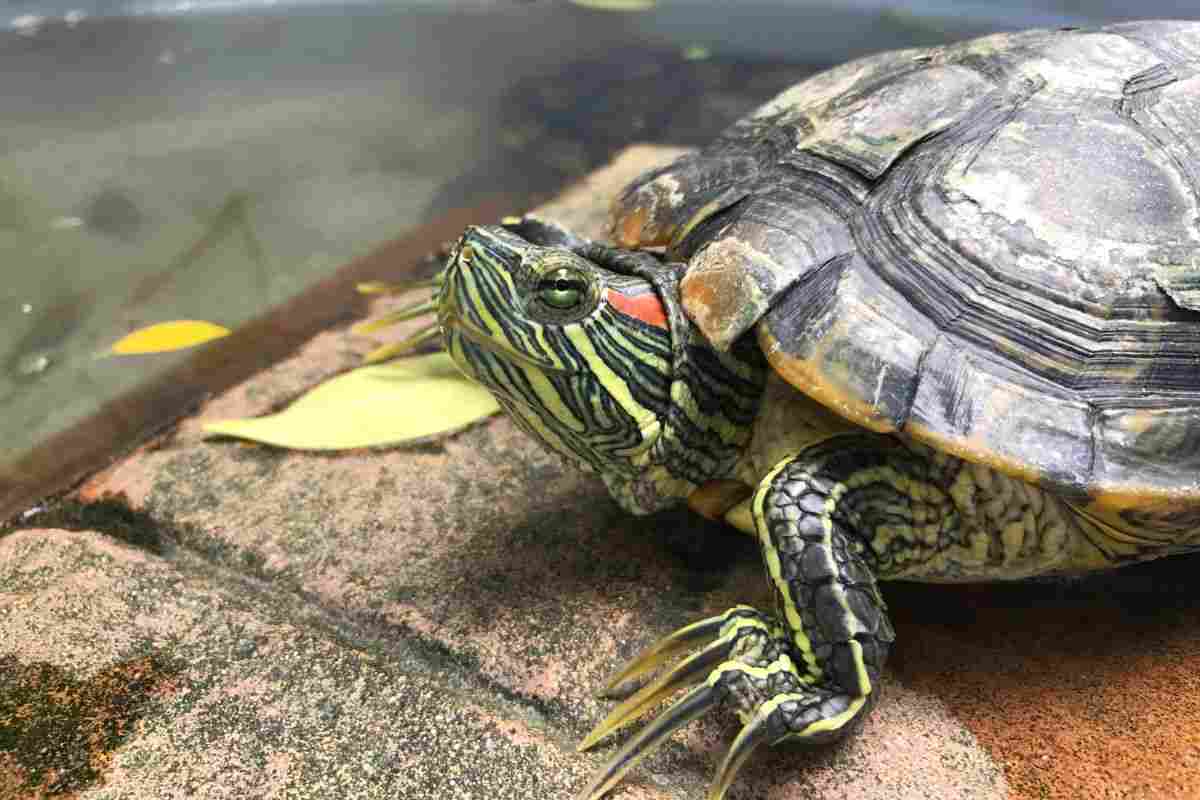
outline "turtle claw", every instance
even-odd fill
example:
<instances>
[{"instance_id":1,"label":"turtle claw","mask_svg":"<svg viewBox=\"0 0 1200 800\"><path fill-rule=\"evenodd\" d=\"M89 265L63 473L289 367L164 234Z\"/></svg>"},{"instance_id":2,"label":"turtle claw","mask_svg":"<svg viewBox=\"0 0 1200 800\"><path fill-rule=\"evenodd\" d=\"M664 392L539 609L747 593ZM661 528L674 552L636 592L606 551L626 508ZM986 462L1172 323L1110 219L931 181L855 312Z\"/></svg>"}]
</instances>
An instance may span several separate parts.
<instances>
[{"instance_id":1,"label":"turtle claw","mask_svg":"<svg viewBox=\"0 0 1200 800\"><path fill-rule=\"evenodd\" d=\"M793 738L814 743L844 736L869 700L822 679L820 673L798 671L786 630L773 618L745 605L681 628L648 648L613 677L610 688L653 669L668 657L691 646L705 645L617 705L578 745L584 751L639 716L676 690L691 687L683 696L624 743L582 793L579 800L598 800L640 761L658 749L673 732L719 704L730 703L745 723L718 769L707 800L721 800L746 760L760 745Z\"/></svg>"},{"instance_id":2,"label":"turtle claw","mask_svg":"<svg viewBox=\"0 0 1200 800\"><path fill-rule=\"evenodd\" d=\"M723 759L708 793L707 800L721 800L745 762L757 747L772 738L771 712L760 708L759 712L741 730Z\"/></svg>"},{"instance_id":3,"label":"turtle claw","mask_svg":"<svg viewBox=\"0 0 1200 800\"><path fill-rule=\"evenodd\" d=\"M623 745L579 796L579 800L597 800L617 784L626 773L643 759L658 749L673 732L717 706L730 692L732 682L743 665L728 663L711 671L705 682L691 690ZM724 758L707 795L707 800L722 800L746 760L760 744L779 738L778 709L774 703L764 703L742 729ZM736 636L726 636L703 652L708 653L716 651L715 644L724 643L726 650L736 644ZM671 675L684 671L678 668Z\"/></svg>"},{"instance_id":4,"label":"turtle claw","mask_svg":"<svg viewBox=\"0 0 1200 800\"><path fill-rule=\"evenodd\" d=\"M579 796L579 800L597 800L617 784L628 771L643 759L659 748L674 731L702 715L721 701L720 691L705 683L691 690L624 744Z\"/></svg>"},{"instance_id":5,"label":"turtle claw","mask_svg":"<svg viewBox=\"0 0 1200 800\"><path fill-rule=\"evenodd\" d=\"M578 745L578 750L583 751L589 749L606 736L639 716L672 692L704 681L718 664L728 658L736 642L732 633L721 637L682 661L673 668L642 688L615 707ZM722 619L718 617L697 624L708 624L715 620L723 623ZM692 626L681 631L688 631Z\"/></svg>"},{"instance_id":6,"label":"turtle claw","mask_svg":"<svg viewBox=\"0 0 1200 800\"><path fill-rule=\"evenodd\" d=\"M630 769L657 749L674 731L703 714L729 696L742 674L763 651L763 643L779 632L769 619L750 606L737 606L719 615L690 624L670 634L646 649L613 676L607 684L608 691L629 680L642 676L679 652L704 644L701 648L624 700L582 740L577 749L581 751L591 748L607 735L634 720L669 694L681 688L694 687L627 741L607 763L580 796L580 800L596 800L618 783ZM709 798L713 800L721 799L746 757L765 737L766 724L756 717L746 726L723 763Z\"/></svg>"},{"instance_id":7,"label":"turtle claw","mask_svg":"<svg viewBox=\"0 0 1200 800\"><path fill-rule=\"evenodd\" d=\"M610 696L618 686L652 671L673 656L698 645L708 639L718 637L723 626L733 617L757 615L758 611L748 606L736 606L721 614L685 626L664 637L644 650L609 678L599 696Z\"/></svg>"}]
</instances>

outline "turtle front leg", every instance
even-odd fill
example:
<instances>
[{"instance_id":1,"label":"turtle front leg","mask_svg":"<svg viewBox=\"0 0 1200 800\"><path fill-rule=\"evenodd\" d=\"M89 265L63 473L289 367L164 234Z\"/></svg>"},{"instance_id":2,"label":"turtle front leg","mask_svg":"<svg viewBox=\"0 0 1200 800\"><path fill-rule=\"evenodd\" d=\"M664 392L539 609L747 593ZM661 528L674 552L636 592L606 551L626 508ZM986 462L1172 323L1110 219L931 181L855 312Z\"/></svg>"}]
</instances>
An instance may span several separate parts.
<instances>
[{"instance_id":1,"label":"turtle front leg","mask_svg":"<svg viewBox=\"0 0 1200 800\"><path fill-rule=\"evenodd\" d=\"M731 703L745 724L722 762L709 794L709 800L720 800L751 751L760 744L794 740L818 743L840 738L854 728L876 698L881 671L894 635L872 572L860 527L875 527L860 516L865 504L844 502L849 488L877 469L894 473L899 452L880 448L880 437L854 435L836 438L776 465L762 481L752 502L755 526L779 610L775 617L743 605L683 628L647 650L613 678L610 687L650 671L673 654L712 641L620 704L580 745L582 750L631 720L677 688L695 687L628 741L580 796L588 800L601 797L636 763L659 746L674 730L720 703Z\"/></svg>"}]
</instances>

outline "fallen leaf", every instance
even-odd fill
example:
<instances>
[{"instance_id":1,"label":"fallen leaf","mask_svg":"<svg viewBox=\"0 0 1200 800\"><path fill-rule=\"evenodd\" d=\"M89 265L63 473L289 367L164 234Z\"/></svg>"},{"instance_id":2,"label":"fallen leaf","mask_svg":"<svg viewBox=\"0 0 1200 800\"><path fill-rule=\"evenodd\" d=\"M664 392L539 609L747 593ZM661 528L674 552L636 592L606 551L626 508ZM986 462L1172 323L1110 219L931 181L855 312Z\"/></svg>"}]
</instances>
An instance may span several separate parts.
<instances>
[{"instance_id":1,"label":"fallen leaf","mask_svg":"<svg viewBox=\"0 0 1200 800\"><path fill-rule=\"evenodd\" d=\"M112 345L110 352L117 355L126 355L167 352L189 348L231 334L230 330L222 326L209 322L196 320L177 320L156 324L131 332Z\"/></svg>"},{"instance_id":2,"label":"fallen leaf","mask_svg":"<svg viewBox=\"0 0 1200 800\"><path fill-rule=\"evenodd\" d=\"M657 0L567 0L575 5L587 8L614 11L647 11L656 5Z\"/></svg>"},{"instance_id":3,"label":"fallen leaf","mask_svg":"<svg viewBox=\"0 0 1200 800\"><path fill-rule=\"evenodd\" d=\"M242 438L292 449L309 450L335 450L410 443L457 431L500 410L489 391L463 377L447 353L438 353L359 368L317 386L280 413L257 418L218 421L204 425L205 432Z\"/></svg>"}]
</instances>

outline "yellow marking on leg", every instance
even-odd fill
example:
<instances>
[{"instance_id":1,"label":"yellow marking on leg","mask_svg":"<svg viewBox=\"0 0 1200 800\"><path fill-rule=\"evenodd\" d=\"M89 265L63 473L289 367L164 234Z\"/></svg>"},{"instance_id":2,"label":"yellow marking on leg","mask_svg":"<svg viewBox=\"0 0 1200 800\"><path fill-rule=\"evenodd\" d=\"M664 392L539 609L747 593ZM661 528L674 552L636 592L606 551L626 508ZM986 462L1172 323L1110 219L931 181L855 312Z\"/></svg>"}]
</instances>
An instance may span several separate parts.
<instances>
[{"instance_id":1,"label":"yellow marking on leg","mask_svg":"<svg viewBox=\"0 0 1200 800\"><path fill-rule=\"evenodd\" d=\"M833 488L824 505L824 514L822 525L825 536L825 551L830 565L836 575L836 564L833 560L833 515L841 499L848 490L847 484L838 482ZM862 696L869 695L873 689L863 658L861 643L852 638L848 642L850 647ZM840 583L835 581L831 586L834 592L834 596L841 607L846 628L850 631L851 638L858 633L863 632L860 622L850 609L844 588Z\"/></svg>"},{"instance_id":2,"label":"yellow marking on leg","mask_svg":"<svg viewBox=\"0 0 1200 800\"><path fill-rule=\"evenodd\" d=\"M851 699L846 710L839 714L818 720L794 736L805 737L818 733L837 731L853 720L859 713L867 701L867 695L861 695Z\"/></svg>"},{"instance_id":3,"label":"yellow marking on leg","mask_svg":"<svg viewBox=\"0 0 1200 800\"><path fill-rule=\"evenodd\" d=\"M777 744L788 739L803 739L818 733L832 732L839 730L854 719L862 709L867 700L866 696L859 696L851 699L846 710L836 715L820 719L800 731L786 733L771 744ZM782 704L793 701L803 703L811 702L811 698L798 694L779 694L765 702L757 709L757 713L766 716L773 712Z\"/></svg>"},{"instance_id":4,"label":"yellow marking on leg","mask_svg":"<svg viewBox=\"0 0 1200 800\"><path fill-rule=\"evenodd\" d=\"M789 586L782 573L782 568L776 548L771 540L763 509L767 493L773 488L772 484L776 476L791 463L792 457L781 461L764 476L754 497L754 519L769 576L783 600L783 610L788 623L790 638L799 651L805 663L807 676L813 680L819 680L823 673L805 631Z\"/></svg>"},{"instance_id":5,"label":"yellow marking on leg","mask_svg":"<svg viewBox=\"0 0 1200 800\"><path fill-rule=\"evenodd\" d=\"M791 658L786 654L782 654L766 666L758 667L738 661L725 662L714 669L705 682L711 687L715 687L727 671L750 676L766 682L775 673L787 672L797 676L803 680ZM738 708L736 712L743 723L749 722L754 716L770 712L779 704L775 702L775 697L800 697L796 695L778 695L753 708L747 709Z\"/></svg>"},{"instance_id":6,"label":"yellow marking on leg","mask_svg":"<svg viewBox=\"0 0 1200 800\"><path fill-rule=\"evenodd\" d=\"M854 662L858 675L859 685L865 687L862 697L865 697L873 691L873 684L866 669L865 661L863 655L861 642L852 639L849 643L852 653Z\"/></svg>"},{"instance_id":7,"label":"yellow marking on leg","mask_svg":"<svg viewBox=\"0 0 1200 800\"><path fill-rule=\"evenodd\" d=\"M885 464L861 470L847 477L844 483L846 491L858 489L869 484L876 483L888 485L908 502L888 502L873 505L872 509L885 516L898 518L907 522L899 525L892 524L880 525L871 531L863 532L870 535L872 548L877 552L885 552L896 539L936 546L941 532L942 514L933 514L929 507L946 507L952 504L944 491L935 484L913 478L900 472L893 466Z\"/></svg>"},{"instance_id":8,"label":"yellow marking on leg","mask_svg":"<svg viewBox=\"0 0 1200 800\"><path fill-rule=\"evenodd\" d=\"M767 493L773 488L774 480L794 459L787 458L777 464L763 479L754 500L754 514L769 576L783 600L784 612L791 630L791 638L804 660L807 672L813 680L820 680L824 673L815 656L811 642L806 633L789 586L783 575L779 555L770 537L764 510ZM823 549L831 572L837 573L837 565L833 561L833 515L842 499L851 487L840 481L834 485L825 501L821 523L824 536ZM882 480L909 495L920 485L890 467L861 470L851 477L855 486ZM847 643L851 649L858 684L864 697L874 690L865 664L861 643L852 638ZM851 610L843 587L835 582L832 586L836 600L841 608L845 625L851 636L864 631Z\"/></svg>"}]
</instances>

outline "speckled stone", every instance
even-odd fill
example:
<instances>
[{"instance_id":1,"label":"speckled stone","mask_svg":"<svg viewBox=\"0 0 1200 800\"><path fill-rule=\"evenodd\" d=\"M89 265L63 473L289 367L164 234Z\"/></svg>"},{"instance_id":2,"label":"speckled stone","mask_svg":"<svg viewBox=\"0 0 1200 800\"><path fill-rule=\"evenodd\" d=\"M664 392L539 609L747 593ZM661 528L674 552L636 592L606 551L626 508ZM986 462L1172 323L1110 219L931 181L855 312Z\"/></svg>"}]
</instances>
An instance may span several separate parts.
<instances>
[{"instance_id":1,"label":"speckled stone","mask_svg":"<svg viewBox=\"0 0 1200 800\"><path fill-rule=\"evenodd\" d=\"M893 586L889 595L899 639L892 665L903 684L938 697L1004 768L1014 800L1093 798L1181 800L1200 797L1200 597L1195 576L1200 572L1200 556L1184 556L1076 580L1025 585L963 587Z\"/></svg>"},{"instance_id":2,"label":"speckled stone","mask_svg":"<svg viewBox=\"0 0 1200 800\"><path fill-rule=\"evenodd\" d=\"M6 620L0 639L3 697L0 701L0 797L45 797L75 791L88 798L254 797L259 798L533 797L546 785L582 779L584 770L521 703L494 696L443 654L407 641L379 644L355 636L328 613L240 574L228 573L188 553L165 561L91 531L25 530L0 540L0 616ZM20 735L16 754L8 753L6 731Z\"/></svg>"}]
</instances>

